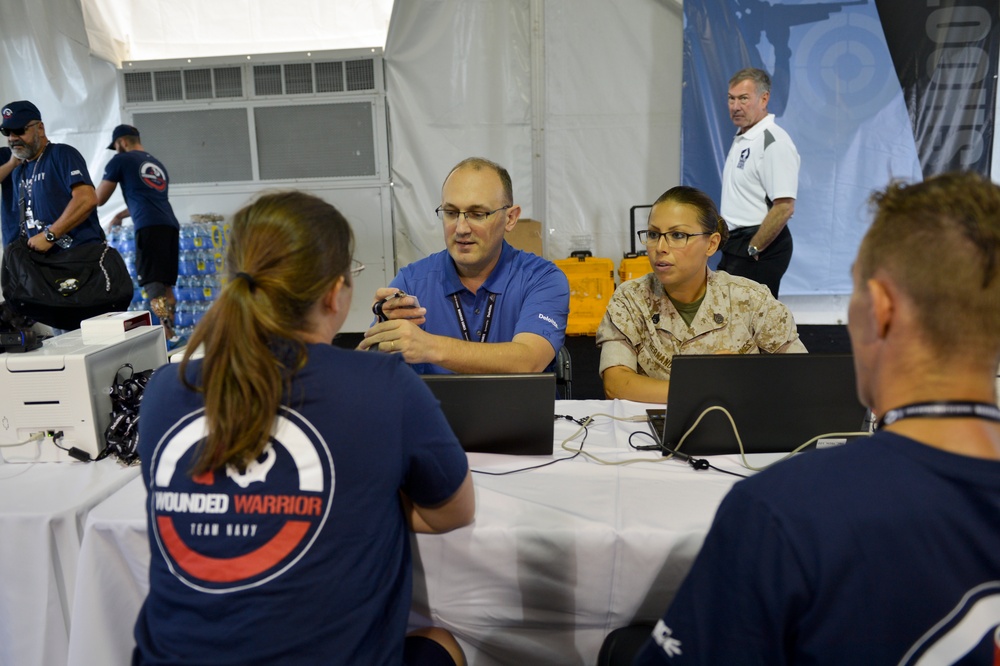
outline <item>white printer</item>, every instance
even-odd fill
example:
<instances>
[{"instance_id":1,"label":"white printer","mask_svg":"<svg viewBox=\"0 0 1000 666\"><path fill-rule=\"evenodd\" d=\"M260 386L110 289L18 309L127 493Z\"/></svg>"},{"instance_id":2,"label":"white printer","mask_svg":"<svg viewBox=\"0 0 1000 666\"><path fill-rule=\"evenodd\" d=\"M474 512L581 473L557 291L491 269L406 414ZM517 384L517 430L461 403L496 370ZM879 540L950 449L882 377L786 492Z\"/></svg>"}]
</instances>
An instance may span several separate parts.
<instances>
[{"instance_id":1,"label":"white printer","mask_svg":"<svg viewBox=\"0 0 1000 666\"><path fill-rule=\"evenodd\" d=\"M110 422L111 403L110 388L123 364L130 363L136 373L159 367L167 362L165 336L161 326L140 326L129 331L85 336L78 330L45 340L41 348L29 352L0 354L0 454L6 462L30 462L73 461L67 450L76 447L94 459L105 447L104 433ZM62 437L54 440L50 435L35 439L39 433L63 432Z\"/></svg>"}]
</instances>

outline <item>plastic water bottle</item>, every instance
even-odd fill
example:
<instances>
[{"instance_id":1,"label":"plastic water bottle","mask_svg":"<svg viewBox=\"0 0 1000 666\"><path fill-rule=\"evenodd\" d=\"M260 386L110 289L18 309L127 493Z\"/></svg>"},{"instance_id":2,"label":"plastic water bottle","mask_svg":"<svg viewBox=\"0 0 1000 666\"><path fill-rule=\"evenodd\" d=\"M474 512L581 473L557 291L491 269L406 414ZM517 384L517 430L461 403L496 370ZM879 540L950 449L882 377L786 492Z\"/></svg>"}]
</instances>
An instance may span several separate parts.
<instances>
[{"instance_id":1,"label":"plastic water bottle","mask_svg":"<svg viewBox=\"0 0 1000 666\"><path fill-rule=\"evenodd\" d=\"M215 253L210 249L206 249L202 251L202 263L204 267L201 272L202 275L214 275L216 272Z\"/></svg>"},{"instance_id":2,"label":"plastic water bottle","mask_svg":"<svg viewBox=\"0 0 1000 666\"><path fill-rule=\"evenodd\" d=\"M220 281L217 274L205 275L202 280L202 299L210 303L214 301L218 295L220 287Z\"/></svg>"},{"instance_id":3,"label":"plastic water bottle","mask_svg":"<svg viewBox=\"0 0 1000 666\"><path fill-rule=\"evenodd\" d=\"M210 229L205 223L197 223L193 225L194 231L194 245L195 249L207 249L212 247L212 234Z\"/></svg>"},{"instance_id":4,"label":"plastic water bottle","mask_svg":"<svg viewBox=\"0 0 1000 666\"><path fill-rule=\"evenodd\" d=\"M135 236L134 227L130 226L122 228L120 239L121 246L118 248L119 252L123 254L135 252Z\"/></svg>"},{"instance_id":5,"label":"plastic water bottle","mask_svg":"<svg viewBox=\"0 0 1000 666\"><path fill-rule=\"evenodd\" d=\"M178 328L193 327L195 322L194 321L193 304L188 302L177 303L175 311L175 324Z\"/></svg>"},{"instance_id":6,"label":"plastic water bottle","mask_svg":"<svg viewBox=\"0 0 1000 666\"><path fill-rule=\"evenodd\" d=\"M120 252L121 226L117 225L111 227L107 234L107 242L109 246Z\"/></svg>"},{"instance_id":7,"label":"plastic water bottle","mask_svg":"<svg viewBox=\"0 0 1000 666\"><path fill-rule=\"evenodd\" d=\"M188 276L197 274L196 258L193 250L185 250L179 252L178 271L179 275L183 275Z\"/></svg>"},{"instance_id":8,"label":"plastic water bottle","mask_svg":"<svg viewBox=\"0 0 1000 666\"><path fill-rule=\"evenodd\" d=\"M179 231L179 250L183 251L194 249L194 230L192 224L182 224Z\"/></svg>"}]
</instances>

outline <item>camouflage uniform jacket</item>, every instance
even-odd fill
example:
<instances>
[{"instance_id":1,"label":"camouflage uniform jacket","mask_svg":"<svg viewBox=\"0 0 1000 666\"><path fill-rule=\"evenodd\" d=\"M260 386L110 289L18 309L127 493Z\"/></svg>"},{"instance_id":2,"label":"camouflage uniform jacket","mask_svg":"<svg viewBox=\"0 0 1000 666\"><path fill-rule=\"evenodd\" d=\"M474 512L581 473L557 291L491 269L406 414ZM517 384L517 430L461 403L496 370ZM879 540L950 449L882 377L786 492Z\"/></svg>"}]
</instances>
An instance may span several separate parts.
<instances>
[{"instance_id":1,"label":"camouflage uniform jacket","mask_svg":"<svg viewBox=\"0 0 1000 666\"><path fill-rule=\"evenodd\" d=\"M753 281L721 271L709 272L705 297L689 328L682 319L653 273L623 283L614 293L596 335L596 343L601 347L600 372L612 366L623 366L655 379L669 380L673 355L680 354L807 352L798 337L795 322L787 307L773 297L767 287Z\"/></svg>"}]
</instances>

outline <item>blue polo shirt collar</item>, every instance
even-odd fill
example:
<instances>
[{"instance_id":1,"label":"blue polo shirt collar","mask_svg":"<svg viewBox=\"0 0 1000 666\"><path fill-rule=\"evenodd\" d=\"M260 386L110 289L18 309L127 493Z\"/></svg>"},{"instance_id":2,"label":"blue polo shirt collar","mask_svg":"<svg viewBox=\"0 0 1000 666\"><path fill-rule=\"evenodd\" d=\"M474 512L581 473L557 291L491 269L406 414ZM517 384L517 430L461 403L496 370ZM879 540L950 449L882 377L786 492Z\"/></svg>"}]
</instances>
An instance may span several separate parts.
<instances>
[{"instance_id":1,"label":"blue polo shirt collar","mask_svg":"<svg viewBox=\"0 0 1000 666\"><path fill-rule=\"evenodd\" d=\"M481 288L490 293L500 294L504 292L510 279L510 272L515 249L503 240L500 256L496 265L490 275ZM443 255L450 269L447 273L445 295L449 296L463 291L468 291L461 281L453 260L446 251Z\"/></svg>"}]
</instances>

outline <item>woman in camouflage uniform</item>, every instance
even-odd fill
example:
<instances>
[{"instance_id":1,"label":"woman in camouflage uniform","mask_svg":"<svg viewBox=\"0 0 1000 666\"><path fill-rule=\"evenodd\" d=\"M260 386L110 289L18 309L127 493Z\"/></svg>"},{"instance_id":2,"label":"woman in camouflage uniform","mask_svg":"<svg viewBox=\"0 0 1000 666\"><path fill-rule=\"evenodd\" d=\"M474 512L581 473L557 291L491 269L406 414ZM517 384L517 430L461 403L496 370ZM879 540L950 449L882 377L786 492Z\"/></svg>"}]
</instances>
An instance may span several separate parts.
<instances>
[{"instance_id":1,"label":"woman in camouflage uniform","mask_svg":"<svg viewBox=\"0 0 1000 666\"><path fill-rule=\"evenodd\" d=\"M601 350L600 370L607 397L664 404L667 397L673 355L681 354L731 353L735 354L805 352L790 311L772 296L769 288L748 279L710 270L706 263L728 236L727 226L710 197L696 189L678 185L659 197L650 211L647 229L638 231L639 239L646 245L652 272L641 278L625 282L615 291L595 338Z\"/></svg>"}]
</instances>

